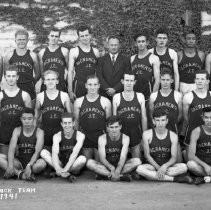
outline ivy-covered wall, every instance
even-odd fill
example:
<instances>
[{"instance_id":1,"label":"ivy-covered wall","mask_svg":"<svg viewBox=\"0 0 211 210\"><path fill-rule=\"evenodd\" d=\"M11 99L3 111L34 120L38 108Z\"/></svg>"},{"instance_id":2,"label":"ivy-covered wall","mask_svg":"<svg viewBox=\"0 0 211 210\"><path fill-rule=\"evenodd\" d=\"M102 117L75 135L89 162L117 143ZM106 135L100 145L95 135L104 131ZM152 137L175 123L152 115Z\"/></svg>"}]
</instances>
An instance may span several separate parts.
<instances>
[{"instance_id":1,"label":"ivy-covered wall","mask_svg":"<svg viewBox=\"0 0 211 210\"><path fill-rule=\"evenodd\" d=\"M198 33L198 46L207 52L211 51L211 36L201 36L201 32L208 28L201 28L201 11L206 11L211 12L211 1L207 0L85 0L77 0L73 1L69 0L51 1L51 0L41 3L37 3L32 0L26 0L25 2L30 3L28 8L26 9L13 6L14 1L10 1L11 5L9 6L0 6L0 21L9 21L13 23L21 24L30 30L33 30L37 36L37 42L42 43L46 43L46 34L50 27L59 21L66 21L69 25L63 30L74 29L81 24L86 24L91 26L96 43L99 48L103 47L107 36L114 34L119 35L121 39L123 52L128 55L134 54L136 50L134 46L133 35L138 31L146 27L150 32L152 36L149 44L153 47L154 43L153 34L157 28L164 25L168 27L170 31L170 41L169 46L177 50L183 47L183 43L182 34L187 27L182 23L181 25L181 18L186 10L192 10L193 14L193 26ZM71 7L70 3L78 3L81 7ZM15 0L17 5L25 0ZM65 46L71 47L73 43L65 43ZM1 0L0 2L10 2Z\"/></svg>"}]
</instances>

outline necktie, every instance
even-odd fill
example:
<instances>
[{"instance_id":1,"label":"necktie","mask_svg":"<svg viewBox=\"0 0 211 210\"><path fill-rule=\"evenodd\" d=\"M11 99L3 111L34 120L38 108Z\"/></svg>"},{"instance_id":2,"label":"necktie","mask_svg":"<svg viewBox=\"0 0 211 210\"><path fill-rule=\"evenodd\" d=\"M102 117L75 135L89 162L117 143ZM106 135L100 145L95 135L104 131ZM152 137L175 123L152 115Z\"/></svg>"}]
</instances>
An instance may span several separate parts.
<instances>
[{"instance_id":1,"label":"necktie","mask_svg":"<svg viewBox=\"0 0 211 210\"><path fill-rule=\"evenodd\" d=\"M112 55L112 63L114 66L115 62L115 55Z\"/></svg>"}]
</instances>

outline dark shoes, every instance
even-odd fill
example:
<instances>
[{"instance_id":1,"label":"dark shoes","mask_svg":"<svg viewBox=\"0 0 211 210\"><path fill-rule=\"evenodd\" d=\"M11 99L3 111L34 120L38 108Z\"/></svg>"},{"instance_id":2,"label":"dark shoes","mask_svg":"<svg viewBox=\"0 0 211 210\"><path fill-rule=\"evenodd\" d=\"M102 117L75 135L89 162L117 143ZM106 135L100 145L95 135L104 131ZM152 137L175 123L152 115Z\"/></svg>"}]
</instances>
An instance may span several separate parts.
<instances>
[{"instance_id":1,"label":"dark shoes","mask_svg":"<svg viewBox=\"0 0 211 210\"><path fill-rule=\"evenodd\" d=\"M194 184L197 185L204 184L205 182L204 177L195 177L193 181Z\"/></svg>"},{"instance_id":2,"label":"dark shoes","mask_svg":"<svg viewBox=\"0 0 211 210\"><path fill-rule=\"evenodd\" d=\"M174 179L175 182L179 183L183 183L192 184L193 183L193 179L188 175L183 175L185 176L176 176Z\"/></svg>"}]
</instances>

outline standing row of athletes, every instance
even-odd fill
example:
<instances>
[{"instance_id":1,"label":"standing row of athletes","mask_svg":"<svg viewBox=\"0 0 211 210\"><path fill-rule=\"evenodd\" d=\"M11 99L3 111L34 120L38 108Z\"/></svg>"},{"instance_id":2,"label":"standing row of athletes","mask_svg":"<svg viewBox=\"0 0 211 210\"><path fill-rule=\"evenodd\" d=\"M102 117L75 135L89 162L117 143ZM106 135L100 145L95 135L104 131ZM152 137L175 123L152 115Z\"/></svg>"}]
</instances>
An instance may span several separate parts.
<instances>
[{"instance_id":1,"label":"standing row of athletes","mask_svg":"<svg viewBox=\"0 0 211 210\"><path fill-rule=\"evenodd\" d=\"M203 124L201 116L203 107L211 107L211 95L207 90L209 82L208 72L210 72L210 59L208 54L206 61L207 71L203 70L204 54L196 49L196 36L193 30L186 34L186 46L183 51L177 54L174 50L167 48L168 32L164 29L157 30L157 46L151 50L147 49L149 35L144 31L136 35L135 40L138 50L138 54L131 57L131 61L119 53L119 39L115 36L109 37L108 42L109 53L98 59L99 53L97 49L90 46L90 30L86 27L82 27L78 29L79 41L79 46L70 50L68 60L68 50L58 45L60 31L53 29L49 35L49 46L45 49L41 50L37 59L35 54L28 51L26 47L28 36L25 31L17 31L16 36L17 47L12 54L6 55L4 59L6 84L1 96L1 111L2 115L1 122L1 167L7 170L4 176L8 177L14 173L14 168L23 167L24 171L18 169L16 174L21 178L32 179L30 170L37 174L48 164L56 169L57 174L72 179L71 173L78 172L87 161L87 167L99 174L114 180L131 180L125 174L137 168L137 172L143 176L155 175L154 179L167 180L175 180L171 177L176 176L175 181L186 182L191 182L191 178L187 176L178 177L177 175L187 172L186 164L175 164L177 160L181 162L180 148L177 143L178 137L172 131L177 132L178 124L182 118L182 109L184 119L189 122L189 134L185 140L189 143L191 130ZM21 139L31 139L34 134L41 140L33 153L29 150L33 156L25 162L14 167L14 161L15 149L17 144L27 147L27 143L20 143ZM35 98L35 92L34 83L40 78L38 59L43 73L43 83L41 87L42 92L37 95L35 109L35 113L21 112L24 106L31 106L30 95L33 102ZM150 166L142 167L141 162L140 149L141 135L144 130L143 139L145 156ZM41 130L35 127L33 123L28 131L24 125L24 119L32 122L39 117L42 113ZM60 115L66 111L73 112L70 99L77 98L74 103L74 117L67 114L62 115L62 123L63 131L60 133ZM211 175L209 161L198 175ZM209 123L203 126L198 132L205 130L204 134L208 135L207 142L210 141ZM194 149L192 156L196 165L194 169L203 165L195 157ZM132 159L126 162L127 153L130 146ZM155 124L155 129L146 130L151 121ZM119 115L123 121L110 116L113 110L113 115ZM203 111L205 118L210 115L210 110ZM7 148L10 141L10 145L7 165ZM21 115L22 127L14 128L20 125L19 115ZM82 156L77 157L83 144ZM108 134L104 134L107 120L107 126ZM19 70L12 66L5 67L9 64L17 66ZM82 132L73 130L73 125ZM209 147L209 143L204 142L205 147ZM111 98L114 106L111 110ZM38 159L40 150L42 159ZM182 93L178 92L179 84ZM62 155L64 160L58 161ZM187 93L182 100L182 94ZM64 92L68 89L69 95ZM65 80L67 76L67 88ZM90 159L94 156L95 160ZM52 143L53 148L51 156ZM146 174L142 173L146 170Z\"/></svg>"}]
</instances>

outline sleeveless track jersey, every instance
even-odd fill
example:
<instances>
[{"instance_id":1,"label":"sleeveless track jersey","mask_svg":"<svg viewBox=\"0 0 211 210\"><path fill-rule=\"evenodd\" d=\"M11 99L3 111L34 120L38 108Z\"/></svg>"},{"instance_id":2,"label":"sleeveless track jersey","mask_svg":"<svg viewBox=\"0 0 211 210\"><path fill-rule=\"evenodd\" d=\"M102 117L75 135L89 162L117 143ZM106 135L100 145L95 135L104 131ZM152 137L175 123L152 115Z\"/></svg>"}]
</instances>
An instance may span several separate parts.
<instances>
[{"instance_id":1,"label":"sleeveless track jersey","mask_svg":"<svg viewBox=\"0 0 211 210\"><path fill-rule=\"evenodd\" d=\"M150 53L143 58L142 59L138 58L138 55L136 55L134 60L131 65L133 73L136 74L137 78L137 81L134 87L134 91L143 93L145 97L146 100L148 100L151 92L152 91L153 75L153 68L149 61L149 56L150 58L151 53Z\"/></svg>"},{"instance_id":2,"label":"sleeveless track jersey","mask_svg":"<svg viewBox=\"0 0 211 210\"><path fill-rule=\"evenodd\" d=\"M204 130L203 126L200 126L200 136L197 142L196 149L196 156L201 160L211 166L211 135L206 134Z\"/></svg>"},{"instance_id":3,"label":"sleeveless track jersey","mask_svg":"<svg viewBox=\"0 0 211 210\"><path fill-rule=\"evenodd\" d=\"M105 147L106 156L106 160L111 164L116 167L117 167L118 163L119 162L122 148L122 138L123 134L121 134L119 139L116 141L112 141L109 136L110 135L106 134L107 143Z\"/></svg>"},{"instance_id":4,"label":"sleeveless track jersey","mask_svg":"<svg viewBox=\"0 0 211 210\"><path fill-rule=\"evenodd\" d=\"M2 144L9 144L14 128L20 126L21 124L20 118L22 111L25 106L22 96L22 90L19 90L19 91L16 96L12 97L10 97L6 94L4 90L2 91L3 95L3 98L1 102L1 126L0 133L1 135L0 140Z\"/></svg>"},{"instance_id":5,"label":"sleeveless track jersey","mask_svg":"<svg viewBox=\"0 0 211 210\"><path fill-rule=\"evenodd\" d=\"M189 144L190 140L190 135L193 129L194 129L199 126L204 124L202 117L202 109L205 107L210 107L211 105L211 96L208 90L207 92L207 96L204 98L199 98L194 91L192 91L193 95L193 99L192 102L189 107L189 123L188 128L186 134L185 143L188 144Z\"/></svg>"},{"instance_id":6,"label":"sleeveless track jersey","mask_svg":"<svg viewBox=\"0 0 211 210\"><path fill-rule=\"evenodd\" d=\"M17 146L18 144L18 159L21 163L24 169L29 162L30 162L31 158L33 155L35 151L35 148L37 140L36 134L37 130L37 128L36 127L33 133L30 137L26 137L23 132L23 128L21 126L21 131L20 135L18 139Z\"/></svg>"},{"instance_id":7,"label":"sleeveless track jersey","mask_svg":"<svg viewBox=\"0 0 211 210\"><path fill-rule=\"evenodd\" d=\"M27 83L32 82L34 81L33 74L33 70L34 62L30 54L30 50L26 50L28 51L23 56L19 56L16 51L15 49L13 53L13 54L9 61L10 66L11 65L14 65L18 67L18 71L19 75L18 83Z\"/></svg>"},{"instance_id":8,"label":"sleeveless track jersey","mask_svg":"<svg viewBox=\"0 0 211 210\"><path fill-rule=\"evenodd\" d=\"M59 47L53 52L50 51L48 47L45 50L45 51L42 58L43 64L43 69L44 71L48 70L52 70L56 71L59 75L59 84L57 85L57 89L65 92L66 90L66 84L64 79L66 64L65 58L61 50L61 47Z\"/></svg>"},{"instance_id":9,"label":"sleeveless track jersey","mask_svg":"<svg viewBox=\"0 0 211 210\"><path fill-rule=\"evenodd\" d=\"M160 60L161 63L160 68L161 72L163 68L163 67L167 67L167 68L171 69L172 73L172 75L174 75L173 68L173 61L170 56L169 52L169 48L166 49L165 54L161 55L158 54L156 50L156 48L154 48L154 54L158 56Z\"/></svg>"},{"instance_id":10,"label":"sleeveless track jersey","mask_svg":"<svg viewBox=\"0 0 211 210\"><path fill-rule=\"evenodd\" d=\"M122 123L122 132L130 137L130 146L135 146L140 143L141 135L141 106L138 100L136 91L135 93L134 91L134 96L132 100L130 101L126 101L124 98L122 93L120 93L120 103L117 109L117 114L121 117Z\"/></svg>"},{"instance_id":11,"label":"sleeveless track jersey","mask_svg":"<svg viewBox=\"0 0 211 210\"><path fill-rule=\"evenodd\" d=\"M87 99L87 96L84 96L84 99L82 103L79 115L79 122L81 131L85 133L85 134L100 131L105 130L106 124L106 115L105 111L102 106L100 102L101 95L93 102L89 102Z\"/></svg>"},{"instance_id":12,"label":"sleeveless track jersey","mask_svg":"<svg viewBox=\"0 0 211 210\"><path fill-rule=\"evenodd\" d=\"M198 54L198 53L197 49L195 52L195 56L193 57L187 57L183 49L183 56L181 62L179 64L179 68L180 82L189 83L187 84L192 84L194 83L195 73L196 72L202 69L203 64Z\"/></svg>"},{"instance_id":13,"label":"sleeveless track jersey","mask_svg":"<svg viewBox=\"0 0 211 210\"><path fill-rule=\"evenodd\" d=\"M64 133L65 132L61 131L61 141L59 146L60 148L59 156L61 163L62 161L63 167L67 164L67 163L69 160L69 158L72 153L73 149L75 146L77 142L76 137L77 133L76 129L73 133L71 138L69 139L65 138Z\"/></svg>"},{"instance_id":14,"label":"sleeveless track jersey","mask_svg":"<svg viewBox=\"0 0 211 210\"><path fill-rule=\"evenodd\" d=\"M159 89L156 100L154 102L154 110L156 110L158 108L162 108L168 111L168 122L167 127L168 129L173 131L173 132L177 133L177 120L179 112L178 107L178 105L175 100L174 95L175 92L172 89L168 96L162 96L162 95Z\"/></svg>"},{"instance_id":15,"label":"sleeveless track jersey","mask_svg":"<svg viewBox=\"0 0 211 210\"><path fill-rule=\"evenodd\" d=\"M79 54L76 60L75 61L75 79L81 81L86 82L86 80L87 76L95 74L97 66L97 59L95 55L92 46L89 52L84 52L78 45L79 53Z\"/></svg>"},{"instance_id":16,"label":"sleeveless track jersey","mask_svg":"<svg viewBox=\"0 0 211 210\"><path fill-rule=\"evenodd\" d=\"M61 116L65 111L65 109L62 103L61 98L61 93L59 90L57 97L53 100L49 99L46 93L46 91L44 91L44 100L42 105L40 109L42 114L42 129L44 130L45 134L45 141L44 145L47 146L51 146L52 144L52 139L53 135L61 130Z\"/></svg>"},{"instance_id":17,"label":"sleeveless track jersey","mask_svg":"<svg viewBox=\"0 0 211 210\"><path fill-rule=\"evenodd\" d=\"M170 133L169 129L167 132L167 136L163 139L158 139L157 135L156 134L155 129L152 129L153 134L151 143L149 144L150 152L151 157L155 160L156 163L161 166L167 162L168 162L171 157L171 146Z\"/></svg>"}]
</instances>

